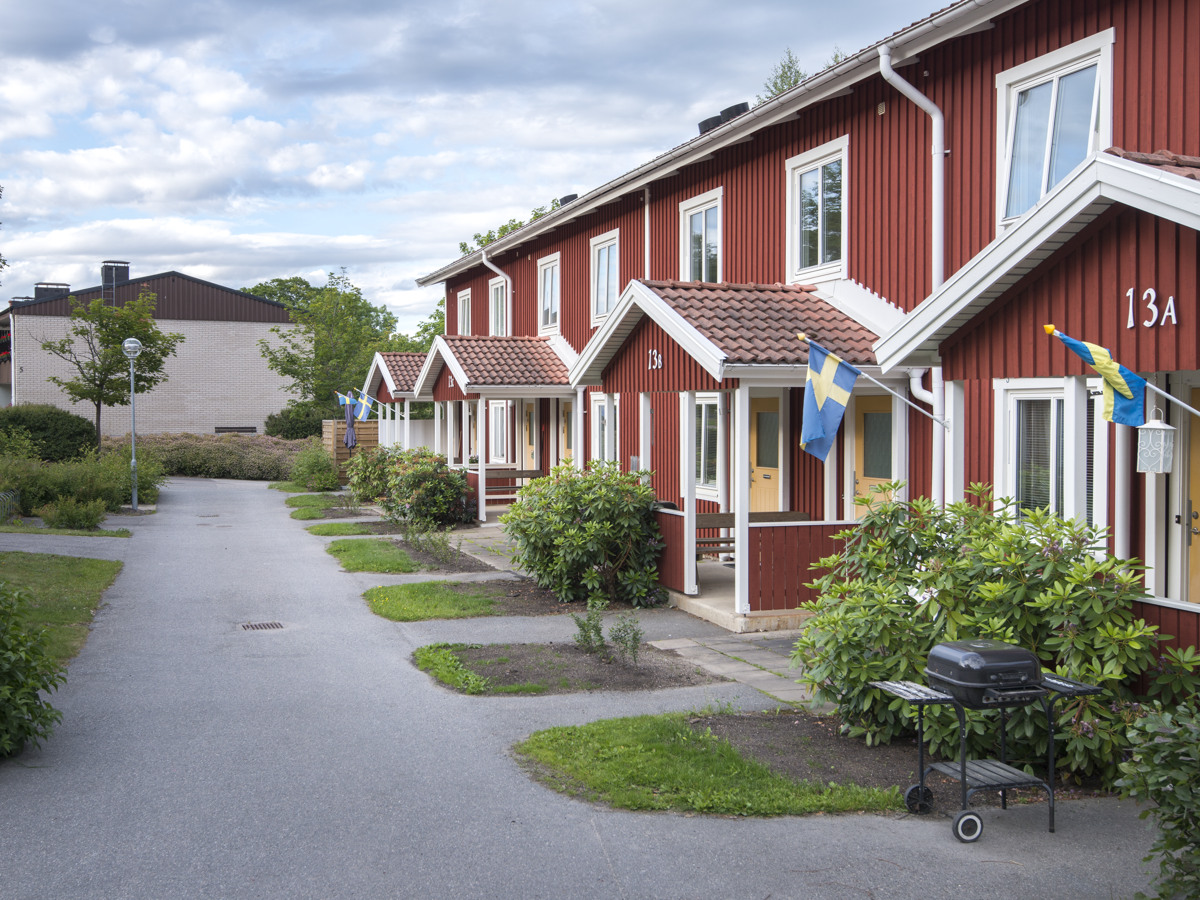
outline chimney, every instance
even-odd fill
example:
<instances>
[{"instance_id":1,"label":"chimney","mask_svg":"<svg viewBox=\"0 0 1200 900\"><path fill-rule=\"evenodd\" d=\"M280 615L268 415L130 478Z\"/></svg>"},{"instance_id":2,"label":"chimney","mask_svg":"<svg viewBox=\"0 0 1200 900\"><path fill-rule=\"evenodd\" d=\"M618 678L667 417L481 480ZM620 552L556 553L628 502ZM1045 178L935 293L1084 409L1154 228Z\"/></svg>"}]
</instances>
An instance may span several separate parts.
<instances>
[{"instance_id":1,"label":"chimney","mask_svg":"<svg viewBox=\"0 0 1200 900\"><path fill-rule=\"evenodd\" d=\"M47 297L69 292L71 285L64 283L59 283L39 282L35 286L34 300L40 300Z\"/></svg>"}]
</instances>

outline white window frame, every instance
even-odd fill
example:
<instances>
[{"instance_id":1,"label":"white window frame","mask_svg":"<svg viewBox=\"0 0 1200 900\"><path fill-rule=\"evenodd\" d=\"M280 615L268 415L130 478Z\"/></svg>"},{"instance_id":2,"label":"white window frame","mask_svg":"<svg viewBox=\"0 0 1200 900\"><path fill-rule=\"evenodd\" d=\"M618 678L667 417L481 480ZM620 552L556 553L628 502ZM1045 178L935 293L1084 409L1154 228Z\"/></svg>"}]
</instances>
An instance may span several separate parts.
<instances>
[{"instance_id":1,"label":"white window frame","mask_svg":"<svg viewBox=\"0 0 1200 900\"><path fill-rule=\"evenodd\" d=\"M507 286L504 278L497 277L490 280L488 286L490 335L503 336L508 335L508 309Z\"/></svg>"},{"instance_id":2,"label":"white window frame","mask_svg":"<svg viewBox=\"0 0 1200 900\"><path fill-rule=\"evenodd\" d=\"M621 291L619 246L618 241L619 229L614 229L590 239L590 296L591 324L596 327L604 320L615 305ZM614 265L604 267L606 278L606 284L611 295L611 303L602 312L598 308L600 299L598 287L598 277L601 271L600 258L603 253ZM616 279L612 284L608 284L608 273L615 268Z\"/></svg>"},{"instance_id":3,"label":"white window frame","mask_svg":"<svg viewBox=\"0 0 1200 900\"><path fill-rule=\"evenodd\" d=\"M605 455L606 449L605 437L601 427L602 419L606 409L606 395L602 392L597 391L590 394L590 417L589 428L592 452L591 459L605 461L618 461L620 454L620 395L614 396L613 413L615 418L614 437L614 460L608 460Z\"/></svg>"},{"instance_id":4,"label":"white window frame","mask_svg":"<svg viewBox=\"0 0 1200 900\"><path fill-rule=\"evenodd\" d=\"M995 75L997 97L996 157L998 168L996 180L996 209L998 233L1018 221L1038 204L1016 216L1006 216L1007 201L1012 164L1011 155L1017 98L1021 92L1071 72L1097 64L1097 98L1096 117L1089 145L1089 154L1103 150L1112 145L1113 99L1113 47L1115 40L1115 29L1110 28ZM1042 198L1054 188L1050 186L1040 194Z\"/></svg>"},{"instance_id":5,"label":"white window frame","mask_svg":"<svg viewBox=\"0 0 1200 900\"><path fill-rule=\"evenodd\" d=\"M691 257L689 220L691 216L716 207L719 237L717 245L717 264L716 283L724 281L724 250L726 231L723 209L723 186L680 203L680 281L698 280L691 277Z\"/></svg>"},{"instance_id":6,"label":"white window frame","mask_svg":"<svg viewBox=\"0 0 1200 900\"><path fill-rule=\"evenodd\" d=\"M471 290L467 289L457 293L457 308L458 312L457 333L460 335L471 335Z\"/></svg>"},{"instance_id":7,"label":"white window frame","mask_svg":"<svg viewBox=\"0 0 1200 900\"><path fill-rule=\"evenodd\" d=\"M811 284L846 278L849 243L849 135L845 135L786 160L786 261L788 282ZM800 262L800 195L799 184L801 176L838 159L842 165L842 197L841 252L838 260L802 268Z\"/></svg>"},{"instance_id":8,"label":"white window frame","mask_svg":"<svg viewBox=\"0 0 1200 900\"><path fill-rule=\"evenodd\" d=\"M539 334L556 334L560 333L562 276L561 263L561 253L556 253L538 259L538 312ZM550 299L550 305L554 321L548 321L546 316L545 277L545 272L552 269L557 273L554 281L554 295Z\"/></svg>"},{"instance_id":9,"label":"white window frame","mask_svg":"<svg viewBox=\"0 0 1200 900\"><path fill-rule=\"evenodd\" d=\"M701 429L701 434L697 440L696 451L697 455L696 464L702 463L704 456L703 440L706 432L703 427L703 410L705 406L716 406L715 412L717 427L717 433L711 451L712 457L716 462L715 479L710 485L702 481L702 472L696 475L696 493L698 497L715 500L719 498L719 486L724 474L721 470L719 448L721 441L720 429L722 425L721 405L723 396L718 393L697 393L695 397L697 424Z\"/></svg>"},{"instance_id":10,"label":"white window frame","mask_svg":"<svg viewBox=\"0 0 1200 900\"><path fill-rule=\"evenodd\" d=\"M509 463L509 444L508 440L509 422L509 402L504 400L494 400L488 402L489 434L489 459L491 463L505 464Z\"/></svg>"},{"instance_id":11,"label":"white window frame","mask_svg":"<svg viewBox=\"0 0 1200 900\"><path fill-rule=\"evenodd\" d=\"M1045 400L1066 402L1072 387L1070 378L1025 378L1021 379L995 379L993 383L995 410L995 440L993 458L993 482L997 499L1016 497L1017 459L1017 400ZM1103 528L1108 526L1109 423L1103 418L1103 403L1099 396L1103 381L1097 377L1086 380L1088 398L1093 402L1092 487L1092 526ZM1064 453L1063 471L1068 474L1074 469L1086 471L1088 449L1085 438L1076 442L1077 455L1073 460Z\"/></svg>"}]
</instances>

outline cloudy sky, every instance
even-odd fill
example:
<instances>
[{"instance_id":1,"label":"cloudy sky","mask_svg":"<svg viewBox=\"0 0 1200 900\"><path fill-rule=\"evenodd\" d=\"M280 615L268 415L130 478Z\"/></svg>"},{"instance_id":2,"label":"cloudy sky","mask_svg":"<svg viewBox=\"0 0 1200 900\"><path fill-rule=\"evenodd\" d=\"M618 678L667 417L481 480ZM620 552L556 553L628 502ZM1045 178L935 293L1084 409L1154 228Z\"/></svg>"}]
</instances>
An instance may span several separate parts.
<instances>
[{"instance_id":1,"label":"cloudy sky","mask_svg":"<svg viewBox=\"0 0 1200 900\"><path fill-rule=\"evenodd\" d=\"M129 260L134 277L174 269L236 288L298 274L317 284L341 267L372 301L389 305L407 333L433 310L441 289L415 287L415 279L458 257L458 242L567 193L584 193L696 135L696 122L742 100L753 102L772 68L790 47L808 72L817 72L835 49L855 52L947 4L944 0L567 0L393 0L30 0L6 4L0 46L0 251L11 265L0 273L0 298L29 295L40 280L94 286L104 259Z\"/></svg>"}]
</instances>

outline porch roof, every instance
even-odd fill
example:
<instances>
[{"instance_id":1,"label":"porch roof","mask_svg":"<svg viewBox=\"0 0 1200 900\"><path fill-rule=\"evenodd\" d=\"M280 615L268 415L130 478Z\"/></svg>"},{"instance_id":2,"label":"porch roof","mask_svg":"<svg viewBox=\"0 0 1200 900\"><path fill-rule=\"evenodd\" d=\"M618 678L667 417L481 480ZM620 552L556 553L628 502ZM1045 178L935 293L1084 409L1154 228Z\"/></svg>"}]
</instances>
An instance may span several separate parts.
<instances>
[{"instance_id":1,"label":"porch roof","mask_svg":"<svg viewBox=\"0 0 1200 900\"><path fill-rule=\"evenodd\" d=\"M363 389L364 393L371 394L371 387L378 372L392 397L416 399L416 382L426 359L427 354L419 352L389 352L376 352Z\"/></svg>"},{"instance_id":2,"label":"porch roof","mask_svg":"<svg viewBox=\"0 0 1200 900\"><path fill-rule=\"evenodd\" d=\"M634 280L627 287L614 310L585 347L571 373L572 383L599 384L602 374L638 322L647 315L719 381L727 377L748 377L750 370L807 367L808 346L796 338L801 331L846 360L859 366L874 366L873 344L877 335L814 293L815 288L806 286Z\"/></svg>"},{"instance_id":3,"label":"porch roof","mask_svg":"<svg viewBox=\"0 0 1200 900\"><path fill-rule=\"evenodd\" d=\"M413 387L418 396L425 398L432 396L433 386L443 367L448 367L464 394L484 393L496 397L523 397L568 396L572 394L567 376L569 368L550 337L535 336L439 335L426 358Z\"/></svg>"},{"instance_id":4,"label":"porch roof","mask_svg":"<svg viewBox=\"0 0 1200 900\"><path fill-rule=\"evenodd\" d=\"M1200 231L1200 157L1186 157L1163 150L1152 153L1131 152L1112 147L1081 164L1016 225L981 251L916 308L897 328L875 343L874 348L883 372L901 365L935 365L941 343L962 328L1114 204L1135 209Z\"/></svg>"}]
</instances>

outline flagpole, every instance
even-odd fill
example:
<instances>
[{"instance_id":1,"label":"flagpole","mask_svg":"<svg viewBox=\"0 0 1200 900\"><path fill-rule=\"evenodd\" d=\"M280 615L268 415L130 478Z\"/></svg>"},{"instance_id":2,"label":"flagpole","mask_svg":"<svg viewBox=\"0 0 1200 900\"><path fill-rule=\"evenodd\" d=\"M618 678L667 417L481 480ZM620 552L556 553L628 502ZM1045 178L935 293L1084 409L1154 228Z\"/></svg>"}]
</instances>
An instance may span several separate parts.
<instances>
[{"instance_id":1,"label":"flagpole","mask_svg":"<svg viewBox=\"0 0 1200 900\"><path fill-rule=\"evenodd\" d=\"M860 376L865 378L905 404L941 425L948 431L951 427L949 422L934 415L862 370L847 363L835 354L825 351L831 356L854 369ZM814 343L803 333L798 333L798 339L810 344Z\"/></svg>"}]
</instances>

